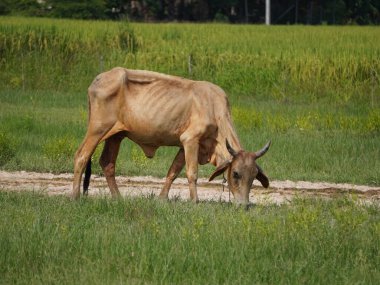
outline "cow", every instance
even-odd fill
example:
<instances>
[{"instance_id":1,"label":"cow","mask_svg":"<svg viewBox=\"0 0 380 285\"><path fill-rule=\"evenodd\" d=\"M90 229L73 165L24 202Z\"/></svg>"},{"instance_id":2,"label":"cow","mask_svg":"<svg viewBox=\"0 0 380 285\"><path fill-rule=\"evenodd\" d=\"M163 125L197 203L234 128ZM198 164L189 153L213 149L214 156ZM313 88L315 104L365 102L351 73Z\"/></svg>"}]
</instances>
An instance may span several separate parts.
<instances>
[{"instance_id":1,"label":"cow","mask_svg":"<svg viewBox=\"0 0 380 285\"><path fill-rule=\"evenodd\" d=\"M171 185L185 165L191 201L198 202L197 187L198 165L209 163L217 167L210 177L209 181L222 174L226 174L229 189L232 193L237 203L247 205L249 201L249 193L254 179L259 180L264 187L269 187L269 180L256 161L266 153L270 146L270 141L260 150L256 152L243 151L232 122L229 103L225 92L217 85L204 81L196 81L145 70L133 70L120 67L116 67L97 76L88 88L88 97L89 113L87 134L75 155L72 197L77 200L80 196L80 184L84 172L83 194L87 194L91 172L91 157L98 144L104 141L104 147L99 161L113 197L121 196L115 180L115 166L121 141L126 137L141 147L146 157L153 158L157 149L161 146L175 146L179 148L172 164L168 171L164 185L159 195L161 199L167 199Z\"/></svg>"}]
</instances>

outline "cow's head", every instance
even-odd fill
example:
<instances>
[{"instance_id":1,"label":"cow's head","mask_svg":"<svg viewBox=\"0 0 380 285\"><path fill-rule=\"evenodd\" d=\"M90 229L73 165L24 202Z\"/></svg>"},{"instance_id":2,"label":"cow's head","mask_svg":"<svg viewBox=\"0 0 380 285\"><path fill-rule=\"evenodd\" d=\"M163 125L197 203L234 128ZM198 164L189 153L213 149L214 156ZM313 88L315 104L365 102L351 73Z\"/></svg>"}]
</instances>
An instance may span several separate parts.
<instances>
[{"instance_id":1,"label":"cow's head","mask_svg":"<svg viewBox=\"0 0 380 285\"><path fill-rule=\"evenodd\" d=\"M228 186L231 192L232 192L237 203L247 205L249 202L249 195L252 184L256 177L266 189L269 185L269 180L260 167L256 162L256 160L264 155L268 150L271 143L270 141L260 150L256 152L236 151L231 147L226 139L226 146L228 151L232 156L232 160L226 161L219 166L217 168L210 177L209 180L210 181L227 170L227 176Z\"/></svg>"}]
</instances>

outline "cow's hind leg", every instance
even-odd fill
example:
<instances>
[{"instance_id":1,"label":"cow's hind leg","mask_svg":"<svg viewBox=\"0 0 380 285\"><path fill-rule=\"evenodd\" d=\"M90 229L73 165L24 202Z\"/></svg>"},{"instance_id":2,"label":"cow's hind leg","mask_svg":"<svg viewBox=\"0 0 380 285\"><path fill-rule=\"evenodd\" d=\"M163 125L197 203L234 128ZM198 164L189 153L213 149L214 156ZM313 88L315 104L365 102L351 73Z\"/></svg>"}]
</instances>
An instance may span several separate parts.
<instances>
[{"instance_id":1,"label":"cow's hind leg","mask_svg":"<svg viewBox=\"0 0 380 285\"><path fill-rule=\"evenodd\" d=\"M159 198L163 199L167 199L170 188L173 182L177 177L183 168L185 164L185 159L184 150L182 147L178 152L167 174L165 183L163 188L160 194L159 193Z\"/></svg>"},{"instance_id":2,"label":"cow's hind leg","mask_svg":"<svg viewBox=\"0 0 380 285\"><path fill-rule=\"evenodd\" d=\"M195 139L191 139L189 140L183 142L183 143L185 155L186 171L187 179L188 179L190 194L190 199L194 202L198 202L197 188L198 170L198 158L199 144L199 140Z\"/></svg>"},{"instance_id":3,"label":"cow's hind leg","mask_svg":"<svg viewBox=\"0 0 380 285\"><path fill-rule=\"evenodd\" d=\"M95 132L88 129L87 133L83 142L77 151L75 155L74 164L74 176L73 181L72 198L77 200L80 196L80 187L83 171L96 148L99 143L108 130L108 129L102 132Z\"/></svg>"},{"instance_id":4,"label":"cow's hind leg","mask_svg":"<svg viewBox=\"0 0 380 285\"><path fill-rule=\"evenodd\" d=\"M100 164L103 170L105 176L112 196L115 197L120 197L120 193L117 186L115 178L115 167L121 141L125 136L121 133L117 133L106 140L102 154L100 158Z\"/></svg>"}]
</instances>

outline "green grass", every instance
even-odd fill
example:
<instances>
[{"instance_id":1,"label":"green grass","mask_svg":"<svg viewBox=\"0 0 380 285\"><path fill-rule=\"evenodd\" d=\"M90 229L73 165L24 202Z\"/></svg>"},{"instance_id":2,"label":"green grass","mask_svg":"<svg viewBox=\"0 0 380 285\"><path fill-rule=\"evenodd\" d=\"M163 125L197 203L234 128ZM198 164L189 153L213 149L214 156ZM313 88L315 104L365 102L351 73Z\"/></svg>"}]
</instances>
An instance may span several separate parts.
<instances>
[{"instance_id":1,"label":"green grass","mask_svg":"<svg viewBox=\"0 0 380 285\"><path fill-rule=\"evenodd\" d=\"M341 107L319 104L315 107L302 104L278 104L274 101L263 101L251 99L234 101L232 110L234 121L244 147L249 150L258 150L268 139L272 139L273 145L270 151L260 162L271 179L281 179L344 182L379 185L380 154L379 139L380 115L374 111L367 112L366 108L357 106L354 110L346 106ZM0 167L7 170L18 170L64 172L72 172L73 156L85 133L87 116L85 94L39 91L28 92L16 91L0 91L2 102L0 106L0 128L3 138L0 142L0 147L3 148ZM128 175L153 175L163 178L175 155L176 148L163 147L159 149L155 158L151 160L147 159L138 147L126 139L122 145L118 160L117 174ZM212 166L204 166L200 168L201 176L209 176L212 171ZM94 156L95 162L99 159L102 147L99 146ZM97 173L102 173L99 166L96 162L93 169Z\"/></svg>"},{"instance_id":2,"label":"green grass","mask_svg":"<svg viewBox=\"0 0 380 285\"><path fill-rule=\"evenodd\" d=\"M243 146L248 150L257 150L270 138L274 144L260 163L271 179L312 180L380 185L380 41L380 29L373 27L328 27L227 25L221 24L149 24L0 17L0 170L71 172L74 153L85 135L87 118L86 89L97 73L115 66L153 70L213 82L225 89L231 101L233 118ZM380 214L378 205L358 205L355 196L330 200L294 200L291 205L257 205L246 211L226 203L201 203L197 205L179 202L162 203L149 198L112 200L105 198L82 199L74 203L63 197L49 197L37 194L0 192L0 284L151 284L378 284L380 280ZM125 139L122 145L117 167L118 174L164 176L176 152L175 148L160 148L153 160L146 159L138 147ZM200 176L209 176L213 167L200 167ZM94 154L94 161L100 157L101 145ZM100 173L100 167L95 163L93 172ZM191 74L187 64L191 55Z\"/></svg>"},{"instance_id":3,"label":"green grass","mask_svg":"<svg viewBox=\"0 0 380 285\"><path fill-rule=\"evenodd\" d=\"M234 121L240 138L245 149L255 151L271 139L273 143L270 151L260 162L271 179L322 180L376 185L380 184L380 54L380 30L374 27L328 27L231 25L217 24L148 24L27 18L0 17L0 152L0 168L8 170L71 172L74 153L84 136L87 118L87 87L99 72L115 66L153 70L200 80L208 80L219 85L227 92L231 102ZM118 163L118 173L125 175L144 175L165 176L177 149L161 148L153 160L147 160L136 146L126 140L123 144ZM200 168L201 177L211 174L211 166ZM94 161L99 158L101 147L95 152ZM191 74L187 64L191 55ZM98 165L94 171L100 173Z\"/></svg>"},{"instance_id":4,"label":"green grass","mask_svg":"<svg viewBox=\"0 0 380 285\"><path fill-rule=\"evenodd\" d=\"M378 238L380 234L380 211L377 205L359 206L354 199L318 200L296 200L290 205L257 205L247 211L225 203L201 203L197 205L178 202L164 203L148 198L113 200L105 198L83 199L74 203L64 197L51 197L29 193L12 193L0 192L0 206L2 210L0 217L0 284L77 284L81 283L94 284L300 284L378 284L380 277L380 244Z\"/></svg>"},{"instance_id":5,"label":"green grass","mask_svg":"<svg viewBox=\"0 0 380 285\"><path fill-rule=\"evenodd\" d=\"M346 102L352 99L359 100L373 100L378 103L380 60L380 45L377 40L380 36L380 30L374 27L327 27L281 26L271 27L247 25L205 24L131 24L116 22L0 17L0 51L4 60L0 62L0 66L5 72L0 74L0 86L33 89L84 91L99 70L106 70L117 65L133 68L148 69L215 82L234 96L254 95L260 97L271 97L279 99L289 98L308 101L324 99L330 101ZM188 57L192 56L192 71L189 75L188 64ZM371 98L372 93L378 95Z\"/></svg>"}]
</instances>

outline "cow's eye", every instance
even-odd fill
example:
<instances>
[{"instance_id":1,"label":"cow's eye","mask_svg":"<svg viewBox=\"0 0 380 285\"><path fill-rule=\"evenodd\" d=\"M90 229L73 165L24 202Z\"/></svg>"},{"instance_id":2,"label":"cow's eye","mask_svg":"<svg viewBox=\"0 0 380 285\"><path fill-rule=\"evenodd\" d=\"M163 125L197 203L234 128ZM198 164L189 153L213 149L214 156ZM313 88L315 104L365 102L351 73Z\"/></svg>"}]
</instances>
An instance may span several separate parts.
<instances>
[{"instance_id":1,"label":"cow's eye","mask_svg":"<svg viewBox=\"0 0 380 285\"><path fill-rule=\"evenodd\" d=\"M233 178L236 179L240 179L240 176L238 172L234 171L233 172Z\"/></svg>"}]
</instances>

